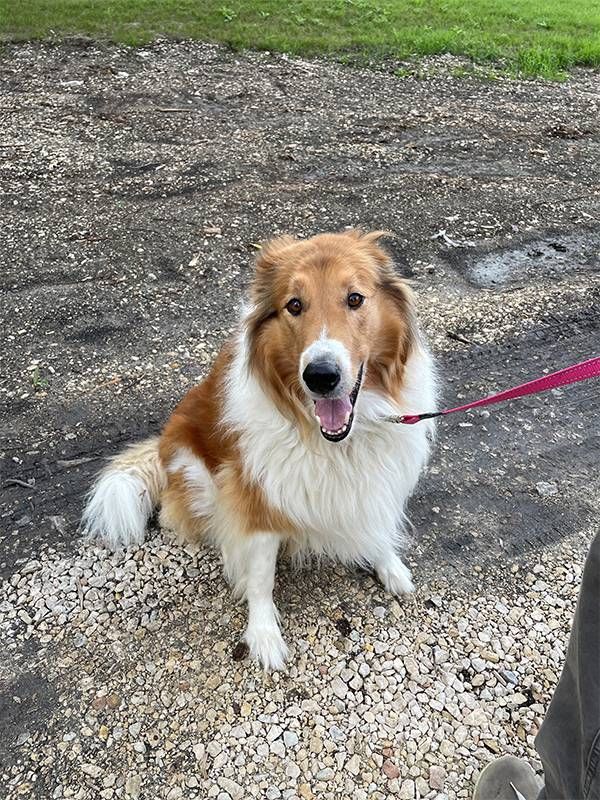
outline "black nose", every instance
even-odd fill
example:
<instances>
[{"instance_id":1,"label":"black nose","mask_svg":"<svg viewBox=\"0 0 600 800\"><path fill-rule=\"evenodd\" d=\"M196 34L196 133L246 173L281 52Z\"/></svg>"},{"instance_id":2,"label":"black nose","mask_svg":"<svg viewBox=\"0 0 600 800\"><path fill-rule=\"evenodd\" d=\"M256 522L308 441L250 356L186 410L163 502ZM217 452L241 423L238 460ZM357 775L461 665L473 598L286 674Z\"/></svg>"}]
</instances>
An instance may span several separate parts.
<instances>
[{"instance_id":1,"label":"black nose","mask_svg":"<svg viewBox=\"0 0 600 800\"><path fill-rule=\"evenodd\" d=\"M308 364L303 373L303 380L311 391L317 394L325 395L331 392L338 384L341 377L339 369L335 364L325 361L316 361Z\"/></svg>"}]
</instances>

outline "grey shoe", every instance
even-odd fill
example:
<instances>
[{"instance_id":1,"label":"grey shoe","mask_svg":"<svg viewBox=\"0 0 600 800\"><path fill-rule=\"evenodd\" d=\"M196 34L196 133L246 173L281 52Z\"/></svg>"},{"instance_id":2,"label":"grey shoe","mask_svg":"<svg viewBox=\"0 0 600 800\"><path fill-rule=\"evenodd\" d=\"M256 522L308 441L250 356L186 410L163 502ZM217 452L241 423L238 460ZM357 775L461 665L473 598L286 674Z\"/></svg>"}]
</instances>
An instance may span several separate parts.
<instances>
[{"instance_id":1,"label":"grey shoe","mask_svg":"<svg viewBox=\"0 0 600 800\"><path fill-rule=\"evenodd\" d=\"M487 765L480 774L474 790L473 800L536 800L543 786L542 782L537 776L529 764L524 760L511 755L505 755Z\"/></svg>"}]
</instances>

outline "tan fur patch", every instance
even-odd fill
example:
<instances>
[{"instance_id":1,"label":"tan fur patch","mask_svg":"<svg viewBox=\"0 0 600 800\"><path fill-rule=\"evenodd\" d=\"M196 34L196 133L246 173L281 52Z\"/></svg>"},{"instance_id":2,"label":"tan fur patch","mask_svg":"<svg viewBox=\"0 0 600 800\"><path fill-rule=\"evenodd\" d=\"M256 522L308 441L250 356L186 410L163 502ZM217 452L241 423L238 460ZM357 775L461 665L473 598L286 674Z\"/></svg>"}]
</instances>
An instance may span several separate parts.
<instances>
[{"instance_id":1,"label":"tan fur patch","mask_svg":"<svg viewBox=\"0 0 600 800\"><path fill-rule=\"evenodd\" d=\"M211 520L205 517L194 516L191 511L193 499L190 495L192 490L186 484L181 472L168 473L168 485L163 495L160 516L160 522L162 526L172 530L179 536L189 541L198 541L206 534Z\"/></svg>"}]
</instances>

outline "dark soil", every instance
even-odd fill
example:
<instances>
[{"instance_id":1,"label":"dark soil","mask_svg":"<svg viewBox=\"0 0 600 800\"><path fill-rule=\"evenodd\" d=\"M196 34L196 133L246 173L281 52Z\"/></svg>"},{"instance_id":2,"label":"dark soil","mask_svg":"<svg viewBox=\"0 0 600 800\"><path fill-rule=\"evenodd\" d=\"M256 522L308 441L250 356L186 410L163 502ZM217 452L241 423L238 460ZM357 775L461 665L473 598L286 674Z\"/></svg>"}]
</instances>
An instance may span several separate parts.
<instances>
[{"instance_id":1,"label":"dark soil","mask_svg":"<svg viewBox=\"0 0 600 800\"><path fill-rule=\"evenodd\" d=\"M5 46L0 59L1 378L1 572L6 575L42 548L77 547L76 532L83 496L102 459L125 443L158 431L176 401L202 374L235 321L258 241L283 231L305 236L350 225L394 231L389 247L419 295L423 325L438 358L445 402L453 404L598 354L600 347L600 75L581 71L562 84L451 77L452 60L436 59L424 68L425 79L263 54L238 55L217 46L163 43L141 50L74 44ZM594 525L600 509L600 383L592 382L471 415L441 421L435 455L410 509L416 532L411 557L426 571L451 569L467 579L475 567L517 558ZM556 485L549 497L541 482Z\"/></svg>"}]
</instances>

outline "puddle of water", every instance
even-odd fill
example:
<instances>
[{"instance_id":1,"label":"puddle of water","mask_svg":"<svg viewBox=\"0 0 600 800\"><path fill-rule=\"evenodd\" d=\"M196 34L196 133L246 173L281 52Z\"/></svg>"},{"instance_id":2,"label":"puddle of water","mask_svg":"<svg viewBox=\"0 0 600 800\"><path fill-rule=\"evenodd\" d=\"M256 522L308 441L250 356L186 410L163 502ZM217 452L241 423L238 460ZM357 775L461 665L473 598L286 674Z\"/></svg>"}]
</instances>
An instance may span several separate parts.
<instances>
[{"instance_id":1,"label":"puddle of water","mask_svg":"<svg viewBox=\"0 0 600 800\"><path fill-rule=\"evenodd\" d=\"M535 279L554 277L559 278L566 273L595 270L600 269L600 232L585 233L554 236L531 241L513 248L487 254L471 264L467 269L467 276L472 283L483 288L496 288L517 283L529 282Z\"/></svg>"}]
</instances>

